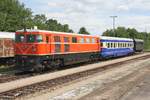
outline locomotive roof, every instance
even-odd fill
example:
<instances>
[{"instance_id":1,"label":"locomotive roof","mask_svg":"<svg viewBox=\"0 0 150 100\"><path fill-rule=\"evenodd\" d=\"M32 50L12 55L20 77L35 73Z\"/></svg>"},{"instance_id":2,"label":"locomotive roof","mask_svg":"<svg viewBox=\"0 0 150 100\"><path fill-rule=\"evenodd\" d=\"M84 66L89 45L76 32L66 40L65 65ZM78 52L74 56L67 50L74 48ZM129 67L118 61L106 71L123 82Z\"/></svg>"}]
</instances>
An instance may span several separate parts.
<instances>
[{"instance_id":1,"label":"locomotive roof","mask_svg":"<svg viewBox=\"0 0 150 100\"><path fill-rule=\"evenodd\" d=\"M102 36L100 38L104 40L119 40L130 41L134 41L132 39L128 38L115 37Z\"/></svg>"},{"instance_id":2,"label":"locomotive roof","mask_svg":"<svg viewBox=\"0 0 150 100\"><path fill-rule=\"evenodd\" d=\"M0 32L0 38L10 38L14 39L15 37L15 33L11 32Z\"/></svg>"},{"instance_id":3,"label":"locomotive roof","mask_svg":"<svg viewBox=\"0 0 150 100\"><path fill-rule=\"evenodd\" d=\"M73 35L85 36L89 36L98 37L100 36L92 35L87 35L74 33L61 32L53 31L42 30L32 29L26 29L27 32L48 32L46 33L50 32L48 33L52 32L50 33L60 34ZM16 32L24 32L24 30L19 30Z\"/></svg>"}]
</instances>

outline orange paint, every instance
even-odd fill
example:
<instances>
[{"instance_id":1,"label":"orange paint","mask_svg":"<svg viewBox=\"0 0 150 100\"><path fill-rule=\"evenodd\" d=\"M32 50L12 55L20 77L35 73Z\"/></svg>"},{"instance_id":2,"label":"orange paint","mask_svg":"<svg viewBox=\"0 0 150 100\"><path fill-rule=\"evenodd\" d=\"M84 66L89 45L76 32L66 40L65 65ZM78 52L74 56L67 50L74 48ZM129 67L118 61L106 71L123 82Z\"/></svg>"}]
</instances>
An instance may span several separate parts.
<instances>
[{"instance_id":1,"label":"orange paint","mask_svg":"<svg viewBox=\"0 0 150 100\"><path fill-rule=\"evenodd\" d=\"M22 42L18 43L17 41L15 44L15 54L18 55L49 55L57 53L61 54L74 53L92 52L97 52L101 50L100 43L100 38L98 36L86 35L81 35L73 33L64 33L59 32L59 33L49 31L43 32L45 31L38 31L38 29L36 33L36 31L34 32L16 32L16 36L18 34L24 34L26 38L26 35L31 34L42 35L43 39L43 42L36 42L32 43ZM54 41L54 37L56 36L60 37L60 42L58 42ZM60 45L60 52L56 52L56 44ZM73 43L72 41L72 37L76 37L77 41L77 43ZM81 39L82 38L84 39L84 43L80 43ZM67 37L67 42L64 41L64 37ZM68 44L69 46L67 50L66 52L65 50L65 45L67 49ZM92 39L96 41L93 43L92 44ZM86 38L88 38L88 41L86 41ZM26 39L25 40L26 42Z\"/></svg>"}]
</instances>

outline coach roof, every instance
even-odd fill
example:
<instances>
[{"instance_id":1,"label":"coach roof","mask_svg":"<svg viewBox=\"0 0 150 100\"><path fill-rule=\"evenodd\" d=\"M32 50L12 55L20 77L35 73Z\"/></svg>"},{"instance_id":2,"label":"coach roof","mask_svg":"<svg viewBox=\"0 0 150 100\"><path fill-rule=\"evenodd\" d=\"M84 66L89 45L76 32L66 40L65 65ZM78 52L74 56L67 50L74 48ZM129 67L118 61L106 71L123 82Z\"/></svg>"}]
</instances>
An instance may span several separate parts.
<instances>
[{"instance_id":1,"label":"coach roof","mask_svg":"<svg viewBox=\"0 0 150 100\"><path fill-rule=\"evenodd\" d=\"M15 37L15 33L11 32L0 32L0 38L10 38L14 39Z\"/></svg>"},{"instance_id":2,"label":"coach roof","mask_svg":"<svg viewBox=\"0 0 150 100\"><path fill-rule=\"evenodd\" d=\"M133 41L133 39L127 38L115 37L109 37L105 36L101 36L99 37L103 40L115 40L128 41Z\"/></svg>"}]
</instances>

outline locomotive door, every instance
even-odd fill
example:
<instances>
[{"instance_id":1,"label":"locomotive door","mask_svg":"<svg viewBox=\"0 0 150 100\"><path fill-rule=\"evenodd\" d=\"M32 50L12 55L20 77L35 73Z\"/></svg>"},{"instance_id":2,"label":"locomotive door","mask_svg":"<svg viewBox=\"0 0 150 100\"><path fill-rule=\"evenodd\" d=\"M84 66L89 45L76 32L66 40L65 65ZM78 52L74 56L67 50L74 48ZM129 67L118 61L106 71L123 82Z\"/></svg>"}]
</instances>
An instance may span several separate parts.
<instances>
[{"instance_id":1,"label":"locomotive door","mask_svg":"<svg viewBox=\"0 0 150 100\"><path fill-rule=\"evenodd\" d=\"M51 51L50 38L51 37L47 35L46 38L46 51L48 55Z\"/></svg>"}]
</instances>

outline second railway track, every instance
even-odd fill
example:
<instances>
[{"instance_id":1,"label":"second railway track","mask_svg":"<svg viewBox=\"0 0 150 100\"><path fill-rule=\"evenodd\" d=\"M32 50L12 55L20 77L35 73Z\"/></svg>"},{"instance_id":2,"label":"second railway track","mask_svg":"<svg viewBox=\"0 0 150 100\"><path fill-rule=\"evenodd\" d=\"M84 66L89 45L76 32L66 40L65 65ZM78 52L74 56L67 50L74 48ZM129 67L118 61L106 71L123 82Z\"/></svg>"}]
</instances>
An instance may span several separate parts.
<instances>
[{"instance_id":1,"label":"second railway track","mask_svg":"<svg viewBox=\"0 0 150 100\"><path fill-rule=\"evenodd\" d=\"M13 82L5 83L0 84L0 99L13 99L17 98L34 93L38 91L41 91L45 89L51 89L51 91L55 90L55 89L64 84L81 78L86 77L88 76L102 71L108 69L115 67L117 67L120 65L122 65L133 61L137 61L143 59L150 58L150 54L148 53L144 54L138 55L131 57L125 58L117 59L110 61L107 62L103 64L102 62L100 65L100 63L88 65L86 67L84 66L78 68L74 68L58 72L51 73L49 76L48 74L32 77L28 79L23 79L17 80ZM94 66L93 68L91 67ZM28 81L31 80L33 81ZM13 87L12 85L13 83ZM15 85L17 86L14 86Z\"/></svg>"}]
</instances>

